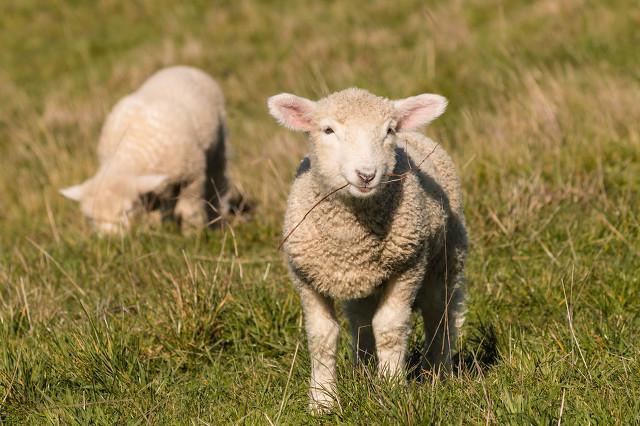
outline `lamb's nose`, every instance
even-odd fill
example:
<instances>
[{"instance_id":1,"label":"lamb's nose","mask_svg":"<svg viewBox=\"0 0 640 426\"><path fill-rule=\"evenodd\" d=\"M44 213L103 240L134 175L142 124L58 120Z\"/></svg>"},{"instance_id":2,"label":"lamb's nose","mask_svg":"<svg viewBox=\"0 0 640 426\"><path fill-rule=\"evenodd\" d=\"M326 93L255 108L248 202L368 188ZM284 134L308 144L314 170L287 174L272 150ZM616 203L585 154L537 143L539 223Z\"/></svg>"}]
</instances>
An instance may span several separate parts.
<instances>
[{"instance_id":1,"label":"lamb's nose","mask_svg":"<svg viewBox=\"0 0 640 426\"><path fill-rule=\"evenodd\" d=\"M373 171L372 173L365 173L359 170L356 170L356 173L365 185L366 184L370 183L375 177L377 172Z\"/></svg>"}]
</instances>

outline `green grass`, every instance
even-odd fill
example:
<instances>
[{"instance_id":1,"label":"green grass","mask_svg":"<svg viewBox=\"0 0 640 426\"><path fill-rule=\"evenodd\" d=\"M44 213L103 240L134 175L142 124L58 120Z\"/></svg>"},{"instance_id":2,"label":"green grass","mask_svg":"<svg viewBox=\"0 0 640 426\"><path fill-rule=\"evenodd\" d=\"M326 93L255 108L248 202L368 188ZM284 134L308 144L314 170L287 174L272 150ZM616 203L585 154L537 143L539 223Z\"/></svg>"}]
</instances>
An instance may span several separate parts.
<instances>
[{"instance_id":1,"label":"green grass","mask_svg":"<svg viewBox=\"0 0 640 426\"><path fill-rule=\"evenodd\" d=\"M341 423L356 424L494 423L499 424L631 424L640 422L640 218L640 48L640 9L635 1L437 1L428 6L416 1L329 2L165 1L101 1L6 2L0 8L0 400L0 424L116 424ZM383 383L370 371L352 370L345 326L339 356L339 410L316 420L307 413L308 360L298 299L289 282L281 254L276 250L288 188L296 166L306 150L303 138L278 127L266 112L265 98L282 90L314 98L354 84L393 98L431 91L450 98L449 111L425 131L450 151L461 173L472 244L468 269L469 301L456 374L446 381L412 381L405 387ZM251 220L195 237L182 237L171 224L161 229L140 228L124 239L99 239L91 235L76 206L57 195L57 189L87 178L96 167L95 145L104 116L113 104L159 67L177 63L200 66L218 79L227 96L232 144L231 174L236 186L258 206ZM414 353L421 344L416 333L411 339Z\"/></svg>"}]
</instances>

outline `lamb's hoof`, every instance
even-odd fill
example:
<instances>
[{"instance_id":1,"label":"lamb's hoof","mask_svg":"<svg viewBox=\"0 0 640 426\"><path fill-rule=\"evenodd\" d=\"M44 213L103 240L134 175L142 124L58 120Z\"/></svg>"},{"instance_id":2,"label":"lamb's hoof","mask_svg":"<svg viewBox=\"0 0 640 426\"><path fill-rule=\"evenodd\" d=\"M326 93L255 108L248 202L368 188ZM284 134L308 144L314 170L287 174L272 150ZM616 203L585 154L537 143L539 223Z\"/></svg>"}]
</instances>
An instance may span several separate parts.
<instances>
[{"instance_id":1,"label":"lamb's hoof","mask_svg":"<svg viewBox=\"0 0 640 426\"><path fill-rule=\"evenodd\" d=\"M206 227L203 225L194 224L182 222L180 228L182 235L187 236L192 236L197 235Z\"/></svg>"},{"instance_id":2,"label":"lamb's hoof","mask_svg":"<svg viewBox=\"0 0 640 426\"><path fill-rule=\"evenodd\" d=\"M333 411L336 406L336 401L333 396L323 391L315 391L311 390L310 396L309 409L312 415L317 416L328 414Z\"/></svg>"},{"instance_id":3,"label":"lamb's hoof","mask_svg":"<svg viewBox=\"0 0 640 426\"><path fill-rule=\"evenodd\" d=\"M194 235L199 233L206 228L206 221L202 215L197 213L195 213L187 216L183 214L178 216L180 227L182 234L187 236Z\"/></svg>"},{"instance_id":4,"label":"lamb's hoof","mask_svg":"<svg viewBox=\"0 0 640 426\"><path fill-rule=\"evenodd\" d=\"M162 223L163 217L163 216L162 212L158 210L154 210L147 213L147 216L145 225L147 225L151 227L160 227Z\"/></svg>"},{"instance_id":5,"label":"lamb's hoof","mask_svg":"<svg viewBox=\"0 0 640 426\"><path fill-rule=\"evenodd\" d=\"M381 380L394 385L407 386L407 380L406 371L402 368L396 366L395 368L380 364L378 368L377 374L380 380Z\"/></svg>"}]
</instances>

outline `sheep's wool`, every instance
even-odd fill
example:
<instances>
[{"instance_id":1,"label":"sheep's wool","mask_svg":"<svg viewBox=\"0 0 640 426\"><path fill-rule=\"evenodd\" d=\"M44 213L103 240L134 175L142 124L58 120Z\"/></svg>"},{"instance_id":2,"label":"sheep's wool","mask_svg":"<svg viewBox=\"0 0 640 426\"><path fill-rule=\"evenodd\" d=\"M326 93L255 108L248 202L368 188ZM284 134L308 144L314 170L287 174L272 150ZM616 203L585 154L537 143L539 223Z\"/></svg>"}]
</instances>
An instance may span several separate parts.
<instances>
[{"instance_id":1,"label":"sheep's wool","mask_svg":"<svg viewBox=\"0 0 640 426\"><path fill-rule=\"evenodd\" d=\"M412 267L426 255L429 260L442 254L448 222L456 219L463 226L459 184L452 161L442 148L419 133L399 133L394 174L404 177L390 177L383 190L370 199L359 200L357 206L337 195L319 204L303 221L303 217L324 194L313 179L313 165L307 157L302 163L291 191L285 221L284 236L300 223L299 227L293 232L285 244L291 270L301 280L327 296L342 300L366 297L387 280Z\"/></svg>"},{"instance_id":2,"label":"sheep's wool","mask_svg":"<svg viewBox=\"0 0 640 426\"><path fill-rule=\"evenodd\" d=\"M215 81L202 71L191 67L179 66L161 70L148 79L137 91L119 101L108 117L103 128L98 148L99 157L102 165L110 163L116 167L140 174L147 173L159 173L168 174L173 181L184 181L204 173L205 164L204 151L211 148L212 143L222 143L216 135L224 119L224 100L221 90Z\"/></svg>"}]
</instances>

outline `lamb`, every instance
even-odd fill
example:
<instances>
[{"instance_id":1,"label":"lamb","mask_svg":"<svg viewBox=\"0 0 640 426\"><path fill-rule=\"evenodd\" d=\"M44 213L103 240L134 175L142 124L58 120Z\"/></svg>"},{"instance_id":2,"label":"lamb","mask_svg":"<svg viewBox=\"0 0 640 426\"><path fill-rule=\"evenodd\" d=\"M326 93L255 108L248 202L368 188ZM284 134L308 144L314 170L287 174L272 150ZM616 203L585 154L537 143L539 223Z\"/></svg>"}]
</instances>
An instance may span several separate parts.
<instances>
[{"instance_id":1,"label":"lamb","mask_svg":"<svg viewBox=\"0 0 640 426\"><path fill-rule=\"evenodd\" d=\"M184 230L200 229L217 216L225 214L228 210L229 184L225 171L226 116L222 91L216 82L202 70L186 66L176 66L160 70L146 80L138 90L120 100L107 117L98 143L99 168L95 175L83 183L60 190L61 194L80 203L82 211L99 233L117 233L127 230L135 213L154 207L152 203L143 204L145 198L153 199L156 205L172 210Z\"/></svg>"},{"instance_id":2,"label":"lamb","mask_svg":"<svg viewBox=\"0 0 640 426\"><path fill-rule=\"evenodd\" d=\"M403 377L412 309L421 310L425 331L424 366L441 374L451 369L451 352L464 319L463 269L467 250L467 242L459 179L451 159L439 145L416 131L443 113L448 103L443 96L428 94L392 101L353 87L330 95L316 102L286 93L268 99L269 112L283 125L292 130L306 132L310 141L310 151L299 167L289 195L284 224L283 248L287 256L290 274L301 299L311 360L310 409L317 414L330 410L336 402L335 362L339 329L333 301L341 301L350 324L355 363L377 361L379 374L390 379Z\"/></svg>"}]
</instances>

